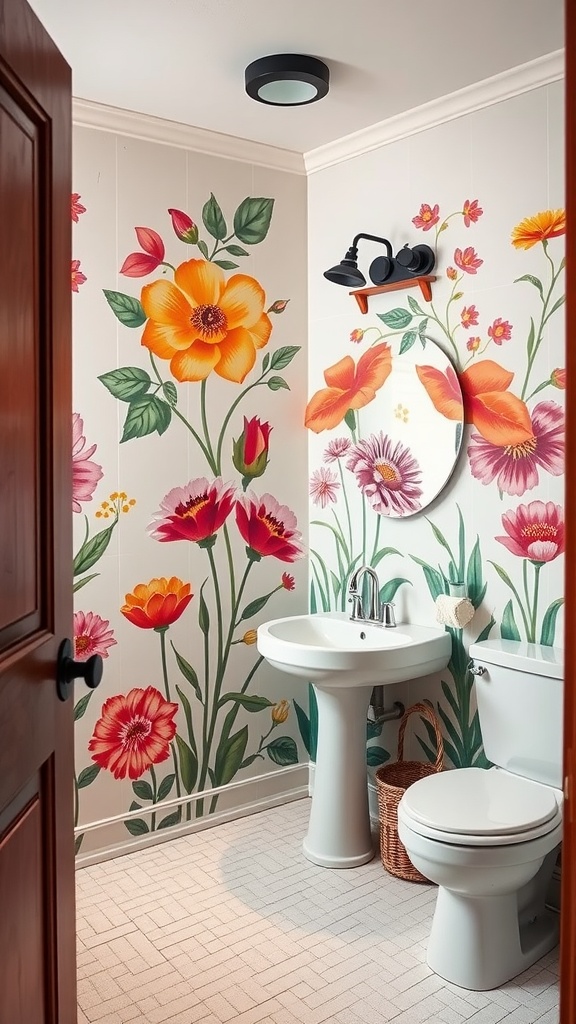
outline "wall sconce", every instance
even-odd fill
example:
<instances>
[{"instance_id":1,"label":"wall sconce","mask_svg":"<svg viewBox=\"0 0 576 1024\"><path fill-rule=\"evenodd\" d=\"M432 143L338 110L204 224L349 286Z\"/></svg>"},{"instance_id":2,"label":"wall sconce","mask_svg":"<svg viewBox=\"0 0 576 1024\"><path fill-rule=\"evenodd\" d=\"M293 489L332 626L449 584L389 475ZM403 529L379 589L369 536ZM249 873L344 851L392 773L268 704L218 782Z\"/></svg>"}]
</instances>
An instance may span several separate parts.
<instances>
[{"instance_id":1,"label":"wall sconce","mask_svg":"<svg viewBox=\"0 0 576 1024\"><path fill-rule=\"evenodd\" d=\"M433 249L425 244L418 244L412 247L406 245L393 256L391 243L387 239L365 233L359 233L354 238L352 244L339 264L324 272L324 276L331 282L354 288L363 288L367 281L357 266L358 240L364 239L379 243L385 247L386 255L377 256L372 262L369 269L370 280L377 286L405 281L430 274L435 265L435 254Z\"/></svg>"}]
</instances>

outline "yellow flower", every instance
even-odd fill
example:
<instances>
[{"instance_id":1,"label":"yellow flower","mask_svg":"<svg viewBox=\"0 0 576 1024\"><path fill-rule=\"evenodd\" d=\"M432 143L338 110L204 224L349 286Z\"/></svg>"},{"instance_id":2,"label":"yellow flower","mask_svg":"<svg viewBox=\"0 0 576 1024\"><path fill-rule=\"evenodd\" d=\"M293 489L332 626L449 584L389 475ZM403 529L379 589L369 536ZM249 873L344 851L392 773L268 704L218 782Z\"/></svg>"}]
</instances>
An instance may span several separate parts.
<instances>
[{"instance_id":1,"label":"yellow flower","mask_svg":"<svg viewBox=\"0 0 576 1024\"><path fill-rule=\"evenodd\" d=\"M244 634L242 638L242 642L248 645L252 645L256 643L257 637L257 630L251 629Z\"/></svg>"},{"instance_id":2,"label":"yellow flower","mask_svg":"<svg viewBox=\"0 0 576 1024\"><path fill-rule=\"evenodd\" d=\"M206 379L212 370L225 379L238 383L243 381L255 363L256 351L268 343L272 328L270 319L264 311L265 293L258 281L244 274L235 274L227 280L221 268L209 261L193 259L179 265L176 269L173 283L163 278L142 287L141 302L148 320L142 336L142 344L160 358L170 360L171 373L178 381L198 381Z\"/></svg>"},{"instance_id":3,"label":"yellow flower","mask_svg":"<svg viewBox=\"0 0 576 1024\"><path fill-rule=\"evenodd\" d=\"M517 248L529 249L539 242L543 242L549 238L557 237L566 233L566 226L565 211L562 209L541 211L532 217L525 218L513 230L511 240L513 246Z\"/></svg>"},{"instance_id":4,"label":"yellow flower","mask_svg":"<svg viewBox=\"0 0 576 1024\"><path fill-rule=\"evenodd\" d=\"M280 724L285 722L289 716L290 708L288 701L284 699L272 707L271 714L272 720L274 724Z\"/></svg>"}]
</instances>

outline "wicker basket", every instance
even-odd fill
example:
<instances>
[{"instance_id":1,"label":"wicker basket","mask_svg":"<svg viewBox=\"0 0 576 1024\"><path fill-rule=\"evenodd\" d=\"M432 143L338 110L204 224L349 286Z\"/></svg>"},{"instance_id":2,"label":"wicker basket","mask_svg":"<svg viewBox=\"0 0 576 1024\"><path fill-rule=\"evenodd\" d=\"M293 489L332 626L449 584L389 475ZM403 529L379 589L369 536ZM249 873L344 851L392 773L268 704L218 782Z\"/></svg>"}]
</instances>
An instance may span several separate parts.
<instances>
[{"instance_id":1,"label":"wicker basket","mask_svg":"<svg viewBox=\"0 0 576 1024\"><path fill-rule=\"evenodd\" d=\"M409 708L402 717L399 729L397 762L380 767L375 774L378 796L380 827L381 858L384 868L390 873L405 880L425 882L429 881L412 864L398 836L397 807L404 793L411 784L425 777L443 770L444 748L438 720L431 705L427 703L417 703ZM404 748L404 734L409 717L414 714L420 714L429 720L434 729L436 740L437 754L435 763L426 763L403 760Z\"/></svg>"}]
</instances>

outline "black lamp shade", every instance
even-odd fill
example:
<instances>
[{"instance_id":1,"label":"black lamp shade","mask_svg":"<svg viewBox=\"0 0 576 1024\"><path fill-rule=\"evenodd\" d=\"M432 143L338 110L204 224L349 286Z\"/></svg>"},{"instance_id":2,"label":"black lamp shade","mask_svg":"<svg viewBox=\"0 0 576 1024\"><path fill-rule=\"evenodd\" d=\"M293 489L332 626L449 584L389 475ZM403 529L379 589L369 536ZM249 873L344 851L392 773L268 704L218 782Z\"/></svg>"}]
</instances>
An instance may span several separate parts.
<instances>
[{"instance_id":1,"label":"black lamp shade","mask_svg":"<svg viewBox=\"0 0 576 1024\"><path fill-rule=\"evenodd\" d=\"M247 94L252 98L265 104L279 106L292 106L309 104L323 98L329 91L329 69L320 59L310 56L294 54L276 54L257 59L245 69L245 85Z\"/></svg>"},{"instance_id":2,"label":"black lamp shade","mask_svg":"<svg viewBox=\"0 0 576 1024\"><path fill-rule=\"evenodd\" d=\"M343 260L341 263L324 272L323 276L333 283L339 284L353 288L361 288L366 284L366 280L364 276L357 266L355 261Z\"/></svg>"}]
</instances>

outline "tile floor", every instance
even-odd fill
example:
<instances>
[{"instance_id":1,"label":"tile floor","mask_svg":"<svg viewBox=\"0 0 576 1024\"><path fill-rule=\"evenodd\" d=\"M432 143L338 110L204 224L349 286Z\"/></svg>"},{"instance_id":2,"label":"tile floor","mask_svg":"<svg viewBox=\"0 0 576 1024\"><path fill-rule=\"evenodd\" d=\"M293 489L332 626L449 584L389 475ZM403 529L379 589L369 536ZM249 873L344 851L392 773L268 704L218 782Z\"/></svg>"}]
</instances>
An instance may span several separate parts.
<instances>
[{"instance_id":1,"label":"tile floor","mask_svg":"<svg viewBox=\"0 0 576 1024\"><path fill-rule=\"evenodd\" d=\"M556 950L499 991L477 993L455 988L431 973L425 962L425 945L436 889L389 877L378 859L355 870L331 871L309 864L300 851L310 805L303 800L77 871L78 902L79 1024L124 1024L128 1022L183 1024L265 1024L428 1024L558 1024L558 959Z\"/></svg>"}]
</instances>

